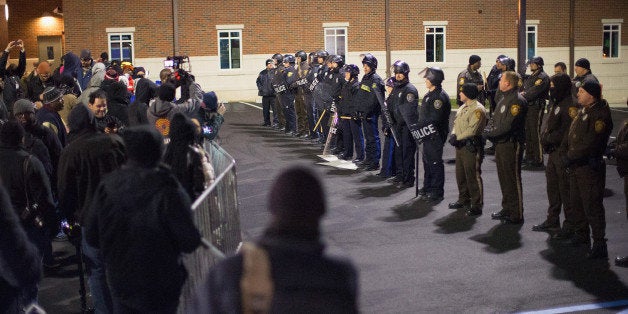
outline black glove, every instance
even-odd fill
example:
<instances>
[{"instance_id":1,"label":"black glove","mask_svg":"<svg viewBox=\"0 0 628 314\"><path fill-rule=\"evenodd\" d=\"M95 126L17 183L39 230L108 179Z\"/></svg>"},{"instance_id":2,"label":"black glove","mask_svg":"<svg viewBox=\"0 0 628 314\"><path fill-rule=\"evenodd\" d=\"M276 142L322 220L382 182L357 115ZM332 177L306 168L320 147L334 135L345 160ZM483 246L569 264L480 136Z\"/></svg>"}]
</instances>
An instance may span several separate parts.
<instances>
[{"instance_id":1,"label":"black glove","mask_svg":"<svg viewBox=\"0 0 628 314\"><path fill-rule=\"evenodd\" d=\"M458 139L457 141L457 136L454 134L452 134L449 139L449 144L455 147L458 147L459 143Z\"/></svg>"}]
</instances>

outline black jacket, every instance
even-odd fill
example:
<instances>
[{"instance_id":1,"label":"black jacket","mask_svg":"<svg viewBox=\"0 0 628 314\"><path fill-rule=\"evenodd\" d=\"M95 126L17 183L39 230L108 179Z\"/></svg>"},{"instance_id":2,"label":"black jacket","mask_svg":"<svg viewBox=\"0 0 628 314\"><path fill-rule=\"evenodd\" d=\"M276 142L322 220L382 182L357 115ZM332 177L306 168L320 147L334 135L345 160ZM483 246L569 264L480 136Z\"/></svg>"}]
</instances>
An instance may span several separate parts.
<instances>
[{"instance_id":1,"label":"black jacket","mask_svg":"<svg viewBox=\"0 0 628 314\"><path fill-rule=\"evenodd\" d=\"M381 112L381 107L383 103L385 95L385 86L381 77L376 72L372 72L364 75L360 83L360 87L356 96L357 110L364 113L368 117Z\"/></svg>"},{"instance_id":2,"label":"black jacket","mask_svg":"<svg viewBox=\"0 0 628 314\"><path fill-rule=\"evenodd\" d=\"M388 98L387 102L395 128L400 129L404 126L418 126L418 92L415 86L406 81L396 83Z\"/></svg>"},{"instance_id":3,"label":"black jacket","mask_svg":"<svg viewBox=\"0 0 628 314\"><path fill-rule=\"evenodd\" d=\"M419 109L419 126L425 126L433 123L437 130L443 142L446 140L449 132L449 120L451 109L450 99L447 93L439 86L425 95Z\"/></svg>"},{"instance_id":4,"label":"black jacket","mask_svg":"<svg viewBox=\"0 0 628 314\"><path fill-rule=\"evenodd\" d=\"M259 74L256 80L256 82L258 90L258 95L261 96L275 96L275 93L272 85L273 75L273 71L269 71L268 69L263 69Z\"/></svg>"},{"instance_id":5,"label":"black jacket","mask_svg":"<svg viewBox=\"0 0 628 314\"><path fill-rule=\"evenodd\" d=\"M258 244L268 252L271 266L271 275L274 286L274 293L270 313L358 313L357 303L358 287L357 271L350 261L329 257L323 254L324 247L317 239L304 239L298 236L274 230L267 230ZM243 269L242 264L243 256L239 254L221 262L211 269L207 280L199 286L195 301L195 308L191 313L242 313L240 283Z\"/></svg>"},{"instance_id":6,"label":"black jacket","mask_svg":"<svg viewBox=\"0 0 628 314\"><path fill-rule=\"evenodd\" d=\"M24 85L22 87L21 78L24 74L26 67L26 56L25 52L20 52L20 54L17 68L11 72L7 71L6 66L8 60L9 54L3 51L0 57L0 77L5 81L5 86L2 92L4 102L9 112L12 112L13 103L19 99L26 98L26 91Z\"/></svg>"},{"instance_id":7,"label":"black jacket","mask_svg":"<svg viewBox=\"0 0 628 314\"><path fill-rule=\"evenodd\" d=\"M190 253L200 245L200 235L193 222L190 199L168 168L148 168L126 165L124 167L108 175L99 186L94 196L86 226L85 233L87 243L101 250L107 270L107 278L111 293L124 304L150 312L151 309L160 309L177 303L187 273L181 261L181 253Z\"/></svg>"},{"instance_id":8,"label":"black jacket","mask_svg":"<svg viewBox=\"0 0 628 314\"><path fill-rule=\"evenodd\" d=\"M357 109L356 96L358 92L359 86L359 82L357 78L350 82L345 82L342 88L341 93L341 98L340 103L338 107L338 113L343 116L350 116L355 113L356 113Z\"/></svg>"}]
</instances>

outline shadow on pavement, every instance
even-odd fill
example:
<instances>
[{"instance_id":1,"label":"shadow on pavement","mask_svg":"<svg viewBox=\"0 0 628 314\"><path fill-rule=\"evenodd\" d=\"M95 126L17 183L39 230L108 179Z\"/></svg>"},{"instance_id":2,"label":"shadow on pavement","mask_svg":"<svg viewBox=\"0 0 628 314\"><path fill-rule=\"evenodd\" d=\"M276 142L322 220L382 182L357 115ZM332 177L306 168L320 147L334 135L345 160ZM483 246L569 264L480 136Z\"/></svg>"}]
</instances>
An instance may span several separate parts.
<instances>
[{"instance_id":1,"label":"shadow on pavement","mask_svg":"<svg viewBox=\"0 0 628 314\"><path fill-rule=\"evenodd\" d=\"M383 184L385 185L374 187L369 187L361 188L357 189L357 194L352 198L359 199L363 199L369 197L385 198L400 192L405 191L402 189L398 189L395 185L389 184Z\"/></svg>"},{"instance_id":2,"label":"shadow on pavement","mask_svg":"<svg viewBox=\"0 0 628 314\"><path fill-rule=\"evenodd\" d=\"M429 213L433 211L434 204L422 201L417 198L412 199L412 200L394 207L392 209L393 216L385 217L378 219L387 222L401 222L411 220L420 219L426 217Z\"/></svg>"},{"instance_id":3,"label":"shadow on pavement","mask_svg":"<svg viewBox=\"0 0 628 314\"><path fill-rule=\"evenodd\" d=\"M503 223L496 220L497 225L484 234L480 234L470 237L470 239L487 245L484 251L497 254L501 254L522 247L521 240L520 230L523 224L515 225Z\"/></svg>"},{"instance_id":4,"label":"shadow on pavement","mask_svg":"<svg viewBox=\"0 0 628 314\"><path fill-rule=\"evenodd\" d=\"M440 227L434 231L437 233L444 234L450 234L454 233L467 231L471 230L473 226L476 222L476 217L470 217L466 215L465 209L459 209L446 216L439 219L434 222L435 225Z\"/></svg>"},{"instance_id":5,"label":"shadow on pavement","mask_svg":"<svg viewBox=\"0 0 628 314\"><path fill-rule=\"evenodd\" d=\"M588 260L585 255L586 253L586 248L577 248L569 245L548 241L548 249L538 252L543 258L554 265L551 271L551 276L557 279L570 281L578 288L594 296L600 301L610 301L626 299L628 296L628 288L609 267L609 263L607 259L595 260Z\"/></svg>"}]
</instances>

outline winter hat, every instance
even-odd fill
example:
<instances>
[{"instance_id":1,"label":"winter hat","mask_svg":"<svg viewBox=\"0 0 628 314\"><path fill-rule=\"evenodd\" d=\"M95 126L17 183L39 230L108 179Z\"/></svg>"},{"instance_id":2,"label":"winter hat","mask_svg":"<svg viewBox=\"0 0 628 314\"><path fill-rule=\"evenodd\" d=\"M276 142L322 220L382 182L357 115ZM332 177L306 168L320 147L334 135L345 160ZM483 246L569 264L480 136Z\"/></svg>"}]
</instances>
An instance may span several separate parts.
<instances>
[{"instance_id":1,"label":"winter hat","mask_svg":"<svg viewBox=\"0 0 628 314\"><path fill-rule=\"evenodd\" d=\"M590 70L590 63L588 59L584 58L581 58L576 61L575 66L578 66L584 68L588 70Z\"/></svg>"},{"instance_id":2,"label":"winter hat","mask_svg":"<svg viewBox=\"0 0 628 314\"><path fill-rule=\"evenodd\" d=\"M148 125L139 125L141 126L128 127L122 135L126 147L127 159L131 162L146 167L155 167L161 160L164 146L162 136L155 127Z\"/></svg>"},{"instance_id":3,"label":"winter hat","mask_svg":"<svg viewBox=\"0 0 628 314\"><path fill-rule=\"evenodd\" d=\"M321 182L317 175L311 170L302 166L293 166L279 174L272 186L268 200L268 206L269 210L273 216L273 224L278 227L298 228L311 230L318 229L319 221L326 211L325 196Z\"/></svg>"},{"instance_id":4,"label":"winter hat","mask_svg":"<svg viewBox=\"0 0 628 314\"><path fill-rule=\"evenodd\" d=\"M174 100L175 98L175 94L176 90L175 86L169 83L167 83L160 86L158 92L158 98L161 100L170 102Z\"/></svg>"},{"instance_id":5,"label":"winter hat","mask_svg":"<svg viewBox=\"0 0 628 314\"><path fill-rule=\"evenodd\" d=\"M469 62L470 66L472 64L478 63L477 62L481 61L481 60L480 56L476 55L471 55L469 58Z\"/></svg>"},{"instance_id":6,"label":"winter hat","mask_svg":"<svg viewBox=\"0 0 628 314\"><path fill-rule=\"evenodd\" d=\"M267 65L273 63L274 65L274 60L272 59L267 59L265 63L265 65Z\"/></svg>"},{"instance_id":7,"label":"winter hat","mask_svg":"<svg viewBox=\"0 0 628 314\"><path fill-rule=\"evenodd\" d=\"M88 128L94 128L95 124L95 118L92 111L84 104L80 104L72 108L68 116L68 125L70 132L74 133Z\"/></svg>"},{"instance_id":8,"label":"winter hat","mask_svg":"<svg viewBox=\"0 0 628 314\"><path fill-rule=\"evenodd\" d=\"M35 113L35 106L30 100L26 99L18 99L13 105L13 113L16 115L22 113L30 112L31 113Z\"/></svg>"},{"instance_id":9,"label":"winter hat","mask_svg":"<svg viewBox=\"0 0 628 314\"><path fill-rule=\"evenodd\" d=\"M0 141L6 145L11 147L15 147L20 145L25 134L25 131L22 125L16 120L9 120L0 127Z\"/></svg>"},{"instance_id":10,"label":"winter hat","mask_svg":"<svg viewBox=\"0 0 628 314\"><path fill-rule=\"evenodd\" d=\"M468 98L474 100L476 99L479 93L477 86L478 85L476 85L472 83L465 83L464 85L463 83L462 90L463 94Z\"/></svg>"},{"instance_id":11,"label":"winter hat","mask_svg":"<svg viewBox=\"0 0 628 314\"><path fill-rule=\"evenodd\" d=\"M217 110L217 98L216 94L212 91L209 92L205 93L204 92L202 99L206 109L213 112Z\"/></svg>"},{"instance_id":12,"label":"winter hat","mask_svg":"<svg viewBox=\"0 0 628 314\"><path fill-rule=\"evenodd\" d=\"M80 53L80 59L83 60L88 60L86 59L92 60L91 51L88 49L82 49Z\"/></svg>"},{"instance_id":13,"label":"winter hat","mask_svg":"<svg viewBox=\"0 0 628 314\"><path fill-rule=\"evenodd\" d=\"M589 81L584 83L581 87L582 88L588 93L596 99L600 100L601 96L601 87L599 83L591 82L593 81Z\"/></svg>"},{"instance_id":14,"label":"winter hat","mask_svg":"<svg viewBox=\"0 0 628 314\"><path fill-rule=\"evenodd\" d=\"M53 86L48 86L43 92L43 98L42 100L43 104L49 104L54 102L58 100L63 97L63 94L61 90Z\"/></svg>"},{"instance_id":15,"label":"winter hat","mask_svg":"<svg viewBox=\"0 0 628 314\"><path fill-rule=\"evenodd\" d=\"M117 70L114 66L109 66L106 70L105 75L105 79L118 81L119 74Z\"/></svg>"},{"instance_id":16,"label":"winter hat","mask_svg":"<svg viewBox=\"0 0 628 314\"><path fill-rule=\"evenodd\" d=\"M192 120L181 113L175 113L172 118L170 122L170 127L169 136L171 143L175 142L190 143L194 141L196 134L197 127L192 121Z\"/></svg>"}]
</instances>

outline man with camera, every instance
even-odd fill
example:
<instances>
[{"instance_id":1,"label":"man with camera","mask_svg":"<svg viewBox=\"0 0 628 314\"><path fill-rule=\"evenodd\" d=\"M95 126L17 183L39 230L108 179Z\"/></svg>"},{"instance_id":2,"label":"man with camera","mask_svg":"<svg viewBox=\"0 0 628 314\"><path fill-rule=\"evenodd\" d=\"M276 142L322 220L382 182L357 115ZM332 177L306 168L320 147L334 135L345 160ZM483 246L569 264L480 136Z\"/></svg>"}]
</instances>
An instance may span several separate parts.
<instances>
[{"instance_id":1,"label":"man with camera","mask_svg":"<svg viewBox=\"0 0 628 314\"><path fill-rule=\"evenodd\" d=\"M2 93L4 104L11 115L12 113L12 107L14 102L21 98L25 97L26 92L20 81L21 78L24 74L26 67L26 56L24 48L24 42L19 38L18 40L9 42L8 46L5 49L0 56L0 80L5 84L2 88ZM19 49L20 52L17 66L14 64L10 64L7 68L7 62L12 49Z\"/></svg>"}]
</instances>

